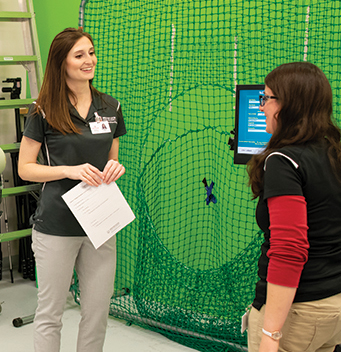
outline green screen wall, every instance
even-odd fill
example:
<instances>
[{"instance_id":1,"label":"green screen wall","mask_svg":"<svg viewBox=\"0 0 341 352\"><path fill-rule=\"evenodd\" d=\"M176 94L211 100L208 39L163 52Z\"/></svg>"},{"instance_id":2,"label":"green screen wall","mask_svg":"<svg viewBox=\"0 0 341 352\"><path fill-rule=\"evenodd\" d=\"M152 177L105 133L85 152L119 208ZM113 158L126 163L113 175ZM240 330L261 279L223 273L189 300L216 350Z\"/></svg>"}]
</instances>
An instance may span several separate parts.
<instances>
[{"instance_id":1,"label":"green screen wall","mask_svg":"<svg viewBox=\"0 0 341 352\"><path fill-rule=\"evenodd\" d=\"M36 15L36 21L39 41L42 60L43 68L45 70L46 63L49 49L51 43L56 34L68 27L78 27L78 16L80 0L60 0L56 1L44 0L33 0L33 4Z\"/></svg>"}]
</instances>

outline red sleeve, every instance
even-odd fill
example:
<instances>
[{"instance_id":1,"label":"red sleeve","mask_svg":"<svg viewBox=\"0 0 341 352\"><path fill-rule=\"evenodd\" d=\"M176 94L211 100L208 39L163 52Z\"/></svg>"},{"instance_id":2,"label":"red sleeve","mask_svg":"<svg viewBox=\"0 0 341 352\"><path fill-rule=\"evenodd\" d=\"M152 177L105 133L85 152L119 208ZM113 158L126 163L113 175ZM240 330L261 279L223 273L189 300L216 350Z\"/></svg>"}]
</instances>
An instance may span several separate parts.
<instances>
[{"instance_id":1,"label":"red sleeve","mask_svg":"<svg viewBox=\"0 0 341 352\"><path fill-rule=\"evenodd\" d=\"M270 283L290 287L298 287L299 282L302 270L308 258L308 252L309 244L307 236L307 215L306 202L304 196L278 196L267 199L270 219L270 248L267 254L269 261L267 280Z\"/></svg>"}]
</instances>

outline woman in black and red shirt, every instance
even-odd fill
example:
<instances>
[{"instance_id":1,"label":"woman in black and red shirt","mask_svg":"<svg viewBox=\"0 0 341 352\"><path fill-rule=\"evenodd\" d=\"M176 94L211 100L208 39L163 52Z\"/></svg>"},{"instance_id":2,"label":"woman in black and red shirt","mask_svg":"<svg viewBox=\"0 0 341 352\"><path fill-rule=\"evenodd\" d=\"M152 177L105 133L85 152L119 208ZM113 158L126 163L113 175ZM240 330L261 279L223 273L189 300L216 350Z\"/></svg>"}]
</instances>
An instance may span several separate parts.
<instances>
[{"instance_id":1,"label":"woman in black and red shirt","mask_svg":"<svg viewBox=\"0 0 341 352\"><path fill-rule=\"evenodd\" d=\"M249 352L264 352L281 351L300 352L307 351L332 352L337 344L341 343L341 156L340 129L332 122L332 93L330 85L324 73L312 63L298 62L281 65L268 74L265 80L264 96L260 96L260 110L265 113L268 133L272 136L265 150L259 155L253 157L248 166L251 187L255 198L259 198L256 213L257 223L264 232L264 241L258 267L259 281L256 286L256 295L250 312L248 334Z\"/></svg>"}]
</instances>

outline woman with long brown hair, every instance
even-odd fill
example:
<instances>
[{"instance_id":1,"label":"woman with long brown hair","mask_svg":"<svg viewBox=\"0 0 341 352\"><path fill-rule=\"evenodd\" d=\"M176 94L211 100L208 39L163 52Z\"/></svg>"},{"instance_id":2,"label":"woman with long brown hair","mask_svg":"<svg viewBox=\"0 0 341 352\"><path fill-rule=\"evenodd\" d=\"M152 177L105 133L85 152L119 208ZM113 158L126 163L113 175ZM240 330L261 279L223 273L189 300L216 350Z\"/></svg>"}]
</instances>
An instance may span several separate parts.
<instances>
[{"instance_id":1,"label":"woman with long brown hair","mask_svg":"<svg viewBox=\"0 0 341 352\"><path fill-rule=\"evenodd\" d=\"M116 261L116 240L114 236L96 250L61 196L82 181L91 186L96 187L104 183L108 184L115 181L124 174L125 168L118 162L119 139L126 131L120 104L117 100L96 90L92 85L97 61L93 41L90 35L74 28L67 28L55 37L50 48L43 84L36 102L30 107L20 148L18 169L20 177L25 180L44 183L40 199L35 213L32 217L33 228L32 233L33 247L36 263L38 286L38 305L35 316L34 346L36 352L58 352L60 348L62 317L73 273L75 266L79 280L81 311L77 348L78 352L98 352L102 351L106 329L110 301L113 291ZM98 130L97 125L106 127L102 130ZM41 157L37 163L38 153Z\"/></svg>"},{"instance_id":2,"label":"woman with long brown hair","mask_svg":"<svg viewBox=\"0 0 341 352\"><path fill-rule=\"evenodd\" d=\"M260 110L265 113L267 126L266 131L272 135L266 149L260 154L253 157L248 164L249 181L254 198L258 198L256 217L258 225L264 232L264 240L258 265L259 280L256 286L256 295L250 312L248 332L248 352L265 352L279 351L296 352L309 351L332 352L337 344L341 343L341 159L340 130L332 119L332 91L328 80L322 71L313 64L305 62L294 62L279 66L266 76L264 95L260 97Z\"/></svg>"}]
</instances>

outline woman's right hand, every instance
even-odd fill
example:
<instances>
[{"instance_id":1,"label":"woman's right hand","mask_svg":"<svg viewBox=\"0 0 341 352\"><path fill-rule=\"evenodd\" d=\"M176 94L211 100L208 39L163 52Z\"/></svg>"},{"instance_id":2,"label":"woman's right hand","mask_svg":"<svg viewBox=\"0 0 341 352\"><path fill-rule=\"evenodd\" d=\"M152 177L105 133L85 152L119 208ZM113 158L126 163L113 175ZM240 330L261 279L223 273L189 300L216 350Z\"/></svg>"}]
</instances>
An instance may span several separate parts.
<instances>
[{"instance_id":1,"label":"woman's right hand","mask_svg":"<svg viewBox=\"0 0 341 352\"><path fill-rule=\"evenodd\" d=\"M76 180L80 180L91 186L99 186L103 181L103 173L95 167L88 163L83 164L74 166L68 166L65 171L65 176L70 179Z\"/></svg>"},{"instance_id":2,"label":"woman's right hand","mask_svg":"<svg viewBox=\"0 0 341 352\"><path fill-rule=\"evenodd\" d=\"M92 186L97 186L103 183L104 176L102 172L92 165L87 163L74 166L67 166L63 165L57 166L50 166L38 164L37 159L38 154L41 147L41 143L27 137L23 136L21 142L19 154L18 168L19 176L24 180L34 182L47 182L59 180L66 178L76 180L80 180Z\"/></svg>"}]
</instances>

